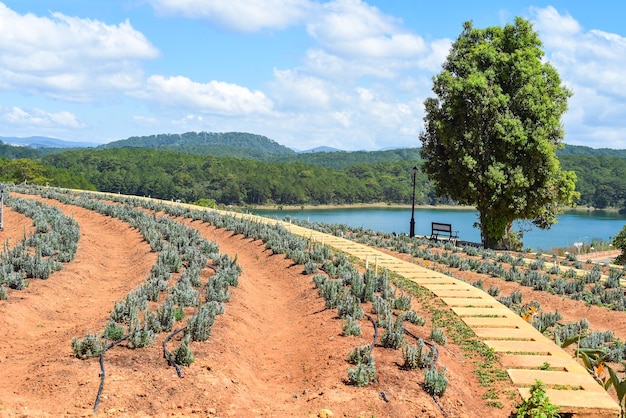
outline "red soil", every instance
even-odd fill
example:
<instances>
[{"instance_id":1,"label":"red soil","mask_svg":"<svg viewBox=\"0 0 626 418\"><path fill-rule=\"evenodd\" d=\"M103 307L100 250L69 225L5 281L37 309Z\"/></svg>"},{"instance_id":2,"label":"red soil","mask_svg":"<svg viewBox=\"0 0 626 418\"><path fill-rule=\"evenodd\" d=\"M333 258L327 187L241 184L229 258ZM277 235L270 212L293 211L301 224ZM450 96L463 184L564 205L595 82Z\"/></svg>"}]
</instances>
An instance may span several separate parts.
<instances>
[{"instance_id":1,"label":"red soil","mask_svg":"<svg viewBox=\"0 0 626 418\"><path fill-rule=\"evenodd\" d=\"M303 274L303 268L264 248L264 244L196 221L180 220L197 229L208 239L216 241L222 251L237 259L243 272L223 315L218 316L209 341L191 343L196 362L183 369L184 378L179 378L163 357L161 343L166 335L160 335L154 346L134 351L119 345L108 351L105 357L106 378L98 416L150 416L255 417L318 416L324 408L344 417L440 417L445 416L423 388L423 372L401 370L401 351L376 347L375 354L378 381L363 388L347 385L347 355L354 347L371 343L373 328L367 320L362 321L363 337L345 337L335 310L326 310L309 276ZM81 235L76 258L46 280L32 280L24 291L9 290L9 300L0 301L0 416L91 416L100 380L98 359L80 360L74 357L70 344L72 338L103 330L114 304L146 279L156 257L137 231L122 222L79 208L47 200L80 223ZM483 396L489 388L479 386L474 370L476 366L457 345L450 343L442 347L438 365L447 367L448 388L440 402L450 417L507 417L520 398L501 396L504 409L488 407ZM594 326L614 329L620 338L626 338L626 315L531 291L527 298L541 301L543 309L558 309L574 321L585 315ZM29 231L30 220L5 208L5 228L0 237L13 243ZM428 326L416 328L415 332L427 338L430 330ZM202 279L207 281L212 271L206 268ZM497 284L503 288L514 285L499 280ZM168 347L172 350L179 344L173 341ZM382 399L383 390L389 402Z\"/></svg>"}]
</instances>

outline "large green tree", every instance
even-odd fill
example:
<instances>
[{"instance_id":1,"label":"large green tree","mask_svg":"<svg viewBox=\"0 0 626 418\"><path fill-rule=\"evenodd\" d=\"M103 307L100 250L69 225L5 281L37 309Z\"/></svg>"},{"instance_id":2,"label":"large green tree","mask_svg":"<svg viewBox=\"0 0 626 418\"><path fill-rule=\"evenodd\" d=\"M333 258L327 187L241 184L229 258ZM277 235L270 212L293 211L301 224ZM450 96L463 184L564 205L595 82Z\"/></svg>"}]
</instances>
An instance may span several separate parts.
<instances>
[{"instance_id":1,"label":"large green tree","mask_svg":"<svg viewBox=\"0 0 626 418\"><path fill-rule=\"evenodd\" d=\"M560 205L571 205L577 197L575 172L562 171L556 155L564 135L560 119L567 108L567 100L572 94L563 85L555 68L543 59L540 39L529 21L517 17L514 23L504 27L474 28L471 21L464 24L462 33L454 43L440 73L433 78L433 92L437 95L425 101L425 130L421 133L423 169L434 184L437 194L451 198L462 204L475 205L479 213L479 224L484 245L490 248L510 245L513 220L531 220L539 228L549 228L556 220Z\"/></svg>"}]
</instances>

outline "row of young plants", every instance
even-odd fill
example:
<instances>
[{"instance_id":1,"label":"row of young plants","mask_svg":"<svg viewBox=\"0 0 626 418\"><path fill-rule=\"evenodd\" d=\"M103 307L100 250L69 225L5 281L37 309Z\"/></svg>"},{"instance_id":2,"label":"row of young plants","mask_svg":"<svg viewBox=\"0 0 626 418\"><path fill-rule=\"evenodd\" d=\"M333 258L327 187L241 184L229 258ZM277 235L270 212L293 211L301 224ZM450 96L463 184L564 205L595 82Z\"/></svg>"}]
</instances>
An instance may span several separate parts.
<instances>
[{"instance_id":1,"label":"row of young plants","mask_svg":"<svg viewBox=\"0 0 626 418\"><path fill-rule=\"evenodd\" d=\"M5 247L0 259L0 301L8 298L7 288L21 290L27 287L29 279L48 279L53 272L62 269L62 264L74 260L80 236L80 229L78 223L72 218L65 215L57 208L40 202L12 196L8 192L5 201L13 210L24 215L32 220L34 230L27 236L25 231L22 239L15 243L13 247L9 247L9 243L5 241Z\"/></svg>"},{"instance_id":2,"label":"row of young plants","mask_svg":"<svg viewBox=\"0 0 626 418\"><path fill-rule=\"evenodd\" d=\"M65 203L89 209L101 214L119 219L139 231L154 252L158 252L157 261L153 266L145 282L128 294L124 300L116 302L110 315L110 321L103 335L92 335L85 337L87 344L76 340L72 342L77 357L97 357L105 348L107 343L117 338L111 338L109 330L115 336L119 335L119 324L128 325L128 345L132 348L144 347L153 343L158 333L171 330L175 320L184 318L184 308L195 307L199 310L188 322L189 335L194 342L207 340L215 315L223 312L223 303L230 299L229 286L236 286L241 269L237 263L226 254L220 254L218 246L202 237L198 231L166 216L161 216L127 205L113 204L86 196L57 192L52 189L38 189L40 195ZM203 269L209 265L215 272L203 287L200 277ZM161 303L155 311L150 310L149 302ZM175 273L180 273L174 283L170 282ZM38 190L29 188L21 191L31 193ZM198 302L202 295L203 303Z\"/></svg>"},{"instance_id":3,"label":"row of young plants","mask_svg":"<svg viewBox=\"0 0 626 418\"><path fill-rule=\"evenodd\" d=\"M519 253L514 257L508 252L503 252L472 245L455 245L449 241L430 240L426 237L418 237L410 238L405 234L401 234L376 231L362 227L353 227L345 224L308 221L290 217L284 217L285 221L332 235L356 241L362 244L382 248L387 248L399 252L409 254L415 246L432 249L444 249L460 253L464 253L469 256L479 256L486 260L503 258L502 263L506 259L516 259L521 264L526 262L526 257L529 253ZM594 265L590 259L583 263L575 253L566 252L564 257L549 256L564 267L568 266L581 270ZM547 256L537 252L536 257L541 260L547 261ZM626 270L626 266L620 268Z\"/></svg>"},{"instance_id":4,"label":"row of young plants","mask_svg":"<svg viewBox=\"0 0 626 418\"><path fill-rule=\"evenodd\" d=\"M467 270L518 283L533 289L567 297L614 310L623 311L626 305L626 299L622 285L625 269L613 266L605 267L609 275L603 278L602 265L588 261L584 267L574 254L569 254L563 259L552 256L551 261L540 253L530 262L520 254L514 258L510 253L498 253L494 251L481 251L470 248L464 250L469 256L481 256L482 259L459 259L450 243L442 245L444 252L434 254L425 249L423 259L433 261L450 268L455 268L462 271L465 262L470 266ZM626 381L610 363L624 370L626 357L626 344L611 331L591 331L589 321L585 318L569 323L561 323L562 317L559 312L544 312L537 301L522 303L522 293L516 290L508 296L499 296L500 292L498 286L490 286L487 292L518 314L545 335L554 340L556 344L564 348L574 345L573 355L581 359L586 369L605 390L614 389L621 409L621 415L626 417ZM541 392L541 381L532 389ZM454 277L454 272L447 269L444 273ZM482 289L481 280L472 284ZM419 250L411 254L419 258ZM544 368L549 369L550 365L545 363ZM509 264L508 271L503 264Z\"/></svg>"},{"instance_id":5,"label":"row of young plants","mask_svg":"<svg viewBox=\"0 0 626 418\"><path fill-rule=\"evenodd\" d=\"M249 238L264 240L266 248L271 249L273 253L284 254L298 264L303 265L303 273L313 274L313 279L328 308L336 308L342 321L345 335L361 335L360 321L367 315L361 305L368 302L372 304L373 313L377 315L376 326L384 329L380 342L380 346L395 349L402 349L403 367L408 369L417 368L427 369L425 373L424 389L436 399L444 393L448 382L445 376L445 366L441 369L436 368L437 350L436 344L415 336L403 326L405 321L424 326L424 320L411 310L411 296L406 294L398 295L389 282L387 272L377 275L368 269L362 276L342 252L335 255L327 246L318 246L311 250L309 241L289 233L283 227L264 224L233 216L225 216L213 211L201 210L149 200L118 196L105 196L126 206L140 207L154 211L162 211L171 216L204 221L217 227L228 229ZM375 380L376 374L373 353L375 341L370 345L355 348L346 359L356 367L348 369L348 383L363 386ZM143 299L133 291L123 303L117 303L112 313L110 322L132 324L138 320L133 317L133 311L140 311L147 308L136 303ZM105 347L103 343L97 344L97 335L89 335L86 340L73 342L81 356L86 356L84 346L97 353L98 346ZM39 190L42 195L64 201L70 193L47 190ZM443 345L447 339L440 328L433 328L429 338ZM180 355L188 341L185 337L175 353L176 360L181 361L186 356ZM107 329L115 329L115 325L110 323L102 334L107 341L122 335L119 331L113 335L107 335ZM145 321L158 324L164 310L157 308L157 317ZM80 199L103 199L100 195L82 194ZM414 336L416 344L405 342L405 334ZM316 274L319 268L326 274ZM150 317L148 313L144 313L144 318ZM135 324L134 329L141 328Z\"/></svg>"},{"instance_id":6,"label":"row of young plants","mask_svg":"<svg viewBox=\"0 0 626 418\"><path fill-rule=\"evenodd\" d=\"M430 340L441 345L445 344L447 337L443 332L444 328L455 344L459 345L476 366L475 372L481 385L490 388L483 397L488 406L498 408L505 407L499 399L501 393L493 386L498 382L509 382L508 374L500 367L496 353L476 337L468 326L464 323L442 302L432 297L431 293L413 282L395 274L391 282L411 295L419 297L417 303L432 315L432 326ZM382 284L375 285L371 270L366 270L363 279L354 284L350 282L351 275L347 274L337 267L344 263L336 260L331 263L324 261L320 268L331 278L341 278L329 281L324 275L315 275L314 280L321 294L327 301L327 306L337 306L339 316L347 310L343 307L348 296L361 293L360 289L364 289L365 301L372 300L372 290L377 288L379 293L374 295L371 304L372 313L379 315L375 325L386 329L381 338L381 345L392 344L399 339L401 324L405 322L423 325L423 320L413 311L398 311L395 322L390 320L391 316L379 307L385 300L385 296L391 296L391 301L396 295L384 290L390 273L384 270ZM445 375L433 368L433 349L436 353L436 344L413 336L418 341L414 346L406 343L402 346L403 368L428 368L425 372L425 386L435 399L440 390L444 390L447 385ZM375 375L368 363L369 353L373 344L356 348L350 353L349 358L356 367L351 370L350 381L365 383ZM360 326L353 325L355 321L352 317L346 317L343 321L345 334L360 333ZM504 394L513 400L517 395L516 391L511 390ZM314 272L317 264L312 264L308 273ZM399 309L393 301L385 305ZM431 351L425 350L424 345L431 347ZM339 254L338 259L346 256ZM411 335L405 328L405 334ZM342 279L345 274L348 280ZM407 297L402 293L401 298ZM342 236L340 230L337 235ZM345 281L347 286L342 287ZM352 286L357 290L353 291Z\"/></svg>"},{"instance_id":7,"label":"row of young plants","mask_svg":"<svg viewBox=\"0 0 626 418\"><path fill-rule=\"evenodd\" d=\"M305 272L312 273L321 262L319 267L325 269L329 267L328 262L309 251L309 241L290 233L280 226L269 226L263 223L250 221L246 218L220 214L219 212L178 205L172 205L150 199L125 196L70 192L66 190L37 188L31 192L60 199L59 195L82 196L90 201L105 200L112 200L122 205L147 209L156 212L162 211L173 217L184 217L209 223L219 228L227 229L251 238L264 240L266 247L276 253L284 254L295 262L304 265ZM471 357L476 367L475 371L481 385L488 387L499 381L509 381L506 373L499 365L495 353L475 337L469 328L446 307L436 302L424 289L405 279L394 275L393 280L394 284L418 297L420 305L426 308L432 316L433 331L430 339L446 343L442 329ZM396 314L396 321L391 320L391 315L380 314L388 320L380 322L391 332L385 331L384 341L399 341L399 325L411 320L416 314L400 312ZM416 337L417 344L413 346L403 345L403 353L405 368L427 364L425 351L420 342ZM360 349L354 348L358 353L349 355L349 361L355 362L355 368L351 369L348 381L355 383L371 375L372 367L368 367L368 360L355 360ZM445 372L428 368L429 382L437 382L428 386L428 392L443 394L446 385ZM492 387L484 397L488 406L503 407L496 389ZM344 320L346 334L350 334L359 328L355 319L349 319ZM332 279L328 276L328 283L344 279ZM429 341L423 340L424 345L431 347ZM516 396L512 389L507 396ZM351 281L346 288L352 289ZM378 293L377 298L384 298ZM360 288L358 283L354 289Z\"/></svg>"},{"instance_id":8,"label":"row of young plants","mask_svg":"<svg viewBox=\"0 0 626 418\"><path fill-rule=\"evenodd\" d=\"M337 309L338 316L342 321L343 332L345 336L361 335L361 321L366 318L374 323L375 335L372 344L356 347L348 354L348 361L355 367L348 369L348 383L358 386L364 386L376 380L375 360L373 355L379 329L383 329L379 344L383 347L395 350L401 349L403 360L402 369L425 369L423 386L426 391L436 399L444 393L447 387L446 368L437 368L436 364L438 355L437 344L444 345L447 338L440 328L432 328L429 341L416 336L403 325L407 322L422 327L426 321L411 308L412 296L397 289L392 286L388 272L384 270L379 274L368 268L362 275L343 253L334 253L326 247L319 247L323 250L317 250L310 253L310 259L305 265L305 273L313 274L313 280L320 296L324 297L326 309ZM405 339L408 334L417 341L413 344ZM375 319L365 312L368 306ZM324 273L315 273L319 267Z\"/></svg>"},{"instance_id":9,"label":"row of young plants","mask_svg":"<svg viewBox=\"0 0 626 418\"><path fill-rule=\"evenodd\" d=\"M418 247L411 252L412 256L441 264L460 271L470 271L517 283L533 289L567 297L576 300L581 300L591 305L596 305L618 311L626 311L626 298L620 283L624 280L624 269L610 267L608 277L603 277L600 264L591 264L590 269L584 270L570 268L564 269L557 263L553 263L547 268L545 258L539 256L529 263L519 258L514 258L509 254L503 254L491 259L487 258L470 258L460 257L453 251L435 252Z\"/></svg>"},{"instance_id":10,"label":"row of young plants","mask_svg":"<svg viewBox=\"0 0 626 418\"><path fill-rule=\"evenodd\" d=\"M127 295L123 300L115 302L103 332L88 334L81 339L76 337L70 342L75 356L82 359L101 357L102 379L94 410L96 411L104 382L103 357L106 351L124 341L127 348L135 349L153 345L159 333L171 333L165 339L163 346L165 356L181 376L179 365L189 366L195 360L189 344L195 341L205 341L209 338L216 316L224 312L224 303L230 299L229 286L237 286L241 267L226 254L220 254L216 244L203 238L197 230L186 226L167 216L161 216L124 204L114 204L84 196L65 193L19 188L23 192L39 192L42 196L95 211L102 214L120 219L139 231L154 252L158 252L157 261L152 267L146 280ZM183 333L180 344L171 356L165 345L173 335ZM215 271L206 283L202 284L201 273L207 266ZM174 332L174 326L187 317L187 324ZM193 307L193 314L187 315L184 309Z\"/></svg>"},{"instance_id":11,"label":"row of young plants","mask_svg":"<svg viewBox=\"0 0 626 418\"><path fill-rule=\"evenodd\" d=\"M626 416L626 377L621 377L613 365L617 365L624 369L626 365L626 343L615 337L613 331L591 331L589 322L586 318L582 318L578 321L566 323L560 322L562 318L559 312L542 312L539 302L533 301L523 304L521 291L514 291L509 296L501 297L500 301L518 313L546 336L552 337L555 343L564 349L573 346L573 356L581 359L584 366L594 379L607 391L614 388L619 404L621 417ZM553 367L547 361L539 368L543 370L549 370ZM541 387L533 388L541 392ZM544 392L544 401L547 399ZM540 381L537 386L542 386Z\"/></svg>"},{"instance_id":12,"label":"row of young plants","mask_svg":"<svg viewBox=\"0 0 626 418\"><path fill-rule=\"evenodd\" d=\"M421 238L410 238L405 235L399 235L391 233L379 233L361 228L353 228L343 224L327 224L290 219L289 221L313 229L354 240L363 244L407 254L419 259L445 265L450 268L462 271L470 271L516 282L534 289L565 296L575 300L582 300L587 303L619 311L626 311L626 298L621 285L625 279L626 267L605 266L589 261L582 263L573 252L564 257L548 256L539 253L534 255L534 259L527 259L524 253L519 253L515 256L508 252L503 252L471 246L457 246L450 242L442 242ZM445 274L453 274L446 270ZM607 275L602 274L605 269Z\"/></svg>"},{"instance_id":13,"label":"row of young plants","mask_svg":"<svg viewBox=\"0 0 626 418\"><path fill-rule=\"evenodd\" d=\"M488 294L496 298L503 304L516 312L534 326L539 331L552 338L560 345L560 341L568 340L576 335L579 340L579 349L594 350L601 352L606 361L617 363L626 360L626 344L614 335L613 331L590 331L588 321L584 318L574 323L561 324L562 317L559 312L542 312L539 302L533 301L523 304L521 291L515 291L507 296L501 296L499 287L493 285L486 289ZM509 270L504 270L504 280L516 282L523 286L531 287L535 290L545 291L554 294L568 296L575 300L584 300L588 303L593 302L586 295L591 295L600 299L598 305L611 308L615 310L623 310L624 292L619 283L623 276L622 270L612 269L608 278L600 282L600 276L599 269L597 264L577 280L571 279L569 281L559 276L552 278L546 274L542 275L532 268L533 263L526 270L518 270L514 263ZM501 279L503 266L489 262L480 265L473 271ZM440 256L433 259L447 267L460 269L454 260L454 254L450 257L445 252ZM471 284L484 290L481 279ZM584 287L592 282L590 291ZM454 276L454 272L447 270L447 274ZM612 288L610 283L616 283L616 287ZM573 335L572 329L577 330Z\"/></svg>"}]
</instances>

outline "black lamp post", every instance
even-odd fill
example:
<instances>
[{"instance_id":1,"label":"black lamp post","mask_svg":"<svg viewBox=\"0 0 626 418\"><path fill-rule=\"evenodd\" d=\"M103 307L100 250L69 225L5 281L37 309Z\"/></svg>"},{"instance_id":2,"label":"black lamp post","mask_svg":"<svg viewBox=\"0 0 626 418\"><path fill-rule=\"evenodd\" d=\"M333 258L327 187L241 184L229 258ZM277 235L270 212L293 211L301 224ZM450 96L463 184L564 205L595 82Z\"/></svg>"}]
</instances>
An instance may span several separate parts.
<instances>
[{"instance_id":1,"label":"black lamp post","mask_svg":"<svg viewBox=\"0 0 626 418\"><path fill-rule=\"evenodd\" d=\"M0 184L0 231L4 231L4 190L5 186L4 184Z\"/></svg>"},{"instance_id":2,"label":"black lamp post","mask_svg":"<svg viewBox=\"0 0 626 418\"><path fill-rule=\"evenodd\" d=\"M413 174L413 178L412 179L413 183L412 200L412 208L410 224L410 228L409 237L412 238L415 236L415 221L414 217L415 205L415 198L416 178L417 168L415 165L412 170Z\"/></svg>"}]
</instances>

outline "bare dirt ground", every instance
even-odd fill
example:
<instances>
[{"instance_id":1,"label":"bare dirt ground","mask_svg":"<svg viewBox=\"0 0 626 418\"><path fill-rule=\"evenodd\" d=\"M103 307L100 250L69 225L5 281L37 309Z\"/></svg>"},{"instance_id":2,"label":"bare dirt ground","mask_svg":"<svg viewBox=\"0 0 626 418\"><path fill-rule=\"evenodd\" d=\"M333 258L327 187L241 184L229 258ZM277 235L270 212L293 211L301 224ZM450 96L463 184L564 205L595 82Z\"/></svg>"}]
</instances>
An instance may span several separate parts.
<instances>
[{"instance_id":1,"label":"bare dirt ground","mask_svg":"<svg viewBox=\"0 0 626 418\"><path fill-rule=\"evenodd\" d=\"M309 276L303 274L303 269L281 255L273 255L263 244L199 222L180 220L199 230L203 236L218 243L220 251L236 257L243 272L223 315L218 316L209 341L190 344L196 361L183 371L184 377L180 379L162 356L163 333L152 347L134 350L117 345L105 355L106 380L97 416L306 417L320 416L326 408L336 416L353 417L441 417L445 416L422 386L424 372L401 370L402 357L400 351L375 347L377 382L363 388L347 385L347 355L354 347L371 343L373 328L366 319L362 321L363 337L344 337L335 310L326 310ZM79 208L47 200L80 223L81 235L76 258L46 280L34 280L22 291L9 290L9 299L0 302L0 416L20 417L91 416L100 380L98 359L80 360L74 357L70 344L72 338L103 330L114 304L146 279L156 258L137 231L122 222ZM449 417L507 417L520 398L502 399L505 408L486 407L483 396L489 388L479 386L472 361L454 343L441 347L439 364L447 366L449 383L446 394L439 400ZM615 327L620 321L620 334L625 333L626 314L581 306L572 301L554 298L544 302L577 319L585 315L591 323ZM29 231L30 220L5 208L5 230L0 233L3 240L13 243ZM431 328L415 331L427 338ZM203 279L208 280L212 270L206 269ZM543 294L527 297L538 300ZM170 351L178 344L170 343Z\"/></svg>"}]
</instances>

